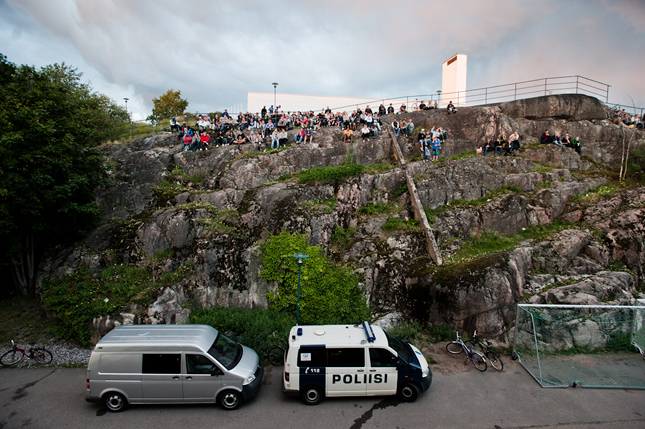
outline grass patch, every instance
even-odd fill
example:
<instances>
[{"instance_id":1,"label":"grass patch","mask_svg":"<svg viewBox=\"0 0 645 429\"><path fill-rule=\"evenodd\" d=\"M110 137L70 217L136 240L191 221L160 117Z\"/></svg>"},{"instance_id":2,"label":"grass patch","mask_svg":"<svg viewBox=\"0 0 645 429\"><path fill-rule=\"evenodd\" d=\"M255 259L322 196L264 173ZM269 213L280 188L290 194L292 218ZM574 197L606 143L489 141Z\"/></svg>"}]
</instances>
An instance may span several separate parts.
<instances>
[{"instance_id":1,"label":"grass patch","mask_svg":"<svg viewBox=\"0 0 645 429\"><path fill-rule=\"evenodd\" d=\"M31 343L40 342L46 334L53 332L56 322L46 316L46 312L42 307L37 299L20 296L16 296L0 301L0 343L4 346L10 346L9 341L13 339L22 343L26 342Z\"/></svg>"},{"instance_id":2,"label":"grass patch","mask_svg":"<svg viewBox=\"0 0 645 429\"><path fill-rule=\"evenodd\" d=\"M507 236L503 236L495 232L488 231L472 237L464 242L460 250L446 259L449 263L457 263L472 260L493 253L509 250L517 247L520 242L531 239L536 240L542 240L550 238L552 235L566 229L579 229L585 226L583 224L558 221L551 223L527 227L516 233Z\"/></svg>"},{"instance_id":3,"label":"grass patch","mask_svg":"<svg viewBox=\"0 0 645 429\"><path fill-rule=\"evenodd\" d=\"M337 199L333 196L325 200L321 200L307 201L300 204L300 208L307 212L311 215L326 214L333 212L337 206Z\"/></svg>"},{"instance_id":4,"label":"grass patch","mask_svg":"<svg viewBox=\"0 0 645 429\"><path fill-rule=\"evenodd\" d=\"M375 163L377 164L373 164L366 167L366 171L367 173L376 174L380 174L385 173L392 170L396 168L397 167L393 165L388 163Z\"/></svg>"},{"instance_id":5,"label":"grass patch","mask_svg":"<svg viewBox=\"0 0 645 429\"><path fill-rule=\"evenodd\" d=\"M418 230L420 225L418 221L414 219L404 218L404 219L396 217L390 217L385 223L381 229L388 231L401 230L405 230L410 232Z\"/></svg>"},{"instance_id":6,"label":"grass patch","mask_svg":"<svg viewBox=\"0 0 645 429\"><path fill-rule=\"evenodd\" d=\"M313 182L325 182L342 180L346 178L362 174L365 170L365 166L361 164L352 164L348 165L343 165L335 167L317 167L301 171L297 174L298 182L302 183Z\"/></svg>"},{"instance_id":7,"label":"grass patch","mask_svg":"<svg viewBox=\"0 0 645 429\"><path fill-rule=\"evenodd\" d=\"M453 156L449 158L440 158L438 163L442 163L448 161L462 160L463 159L471 158L477 155L476 149L471 151L461 153Z\"/></svg>"},{"instance_id":8,"label":"grass patch","mask_svg":"<svg viewBox=\"0 0 645 429\"><path fill-rule=\"evenodd\" d=\"M612 196L625 188L625 183L613 182L608 184L599 186L584 193L579 194L569 199L569 203L577 204L583 207L587 207L596 204L602 199Z\"/></svg>"},{"instance_id":9,"label":"grass patch","mask_svg":"<svg viewBox=\"0 0 645 429\"><path fill-rule=\"evenodd\" d=\"M388 213L392 211L392 206L388 204L371 204L371 205L359 208L357 213L369 216Z\"/></svg>"}]
</instances>

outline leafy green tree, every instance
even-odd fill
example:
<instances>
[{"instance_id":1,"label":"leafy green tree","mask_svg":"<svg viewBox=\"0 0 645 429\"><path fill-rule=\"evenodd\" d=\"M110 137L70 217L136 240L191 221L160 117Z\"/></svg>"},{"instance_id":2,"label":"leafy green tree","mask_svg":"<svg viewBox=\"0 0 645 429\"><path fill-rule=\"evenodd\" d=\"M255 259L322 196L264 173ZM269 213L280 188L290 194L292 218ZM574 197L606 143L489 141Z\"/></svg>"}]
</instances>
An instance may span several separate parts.
<instances>
[{"instance_id":1,"label":"leafy green tree","mask_svg":"<svg viewBox=\"0 0 645 429\"><path fill-rule=\"evenodd\" d=\"M188 101L181 98L181 92L170 89L160 97L152 99L154 106L151 114L147 119L153 122L158 123L164 119L183 114L188 105Z\"/></svg>"},{"instance_id":2,"label":"leafy green tree","mask_svg":"<svg viewBox=\"0 0 645 429\"><path fill-rule=\"evenodd\" d=\"M33 295L35 290L35 273L40 259L45 251L59 245L66 245L81 237L97 224L101 212L95 201L94 189L104 178L103 156L91 147L100 142L104 127L110 124L114 103L108 98L94 92L89 85L80 81L81 74L69 66L56 64L37 69L26 65L16 66L0 54L0 263L3 269L11 269L17 289L24 295Z\"/></svg>"},{"instance_id":3,"label":"leafy green tree","mask_svg":"<svg viewBox=\"0 0 645 429\"><path fill-rule=\"evenodd\" d=\"M360 322L369 318L369 310L358 284L358 279L348 268L332 266L322 254L318 246L307 245L306 237L283 232L279 235L271 237L262 247L262 270L261 277L267 280L279 282L278 290L273 293L269 292L267 296L275 309L296 316L298 269L296 258L291 256L300 252L310 256L303 262L301 277L300 314L300 324L339 324Z\"/></svg>"}]
</instances>

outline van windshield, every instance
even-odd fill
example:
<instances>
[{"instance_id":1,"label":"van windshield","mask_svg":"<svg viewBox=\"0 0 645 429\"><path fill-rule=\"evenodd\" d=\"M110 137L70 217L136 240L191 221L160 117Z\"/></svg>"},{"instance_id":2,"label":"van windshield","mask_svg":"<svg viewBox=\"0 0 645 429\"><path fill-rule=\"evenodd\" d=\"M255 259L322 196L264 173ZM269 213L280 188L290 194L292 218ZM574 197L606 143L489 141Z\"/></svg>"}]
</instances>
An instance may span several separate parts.
<instances>
[{"instance_id":1,"label":"van windshield","mask_svg":"<svg viewBox=\"0 0 645 429\"><path fill-rule=\"evenodd\" d=\"M408 363L412 362L412 353L410 348L404 343L400 340L391 336L391 335L386 332L385 333L388 341L388 345L397 352L400 357Z\"/></svg>"},{"instance_id":2,"label":"van windshield","mask_svg":"<svg viewBox=\"0 0 645 429\"><path fill-rule=\"evenodd\" d=\"M235 367L241 358L242 354L242 346L221 333L219 333L209 351L207 352L212 356L227 369L230 370Z\"/></svg>"}]
</instances>

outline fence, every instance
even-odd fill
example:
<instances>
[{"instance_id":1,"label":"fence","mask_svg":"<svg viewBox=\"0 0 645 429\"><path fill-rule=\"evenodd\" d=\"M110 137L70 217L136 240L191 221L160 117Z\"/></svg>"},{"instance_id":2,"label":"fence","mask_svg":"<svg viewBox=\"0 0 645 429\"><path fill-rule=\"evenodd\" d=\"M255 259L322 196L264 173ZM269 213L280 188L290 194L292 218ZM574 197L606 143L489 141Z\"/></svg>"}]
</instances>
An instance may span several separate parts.
<instances>
[{"instance_id":1,"label":"fence","mask_svg":"<svg viewBox=\"0 0 645 429\"><path fill-rule=\"evenodd\" d=\"M579 305L541 305L519 304L515 327L514 354L522 365L542 387L565 387L569 386L626 388L645 389L645 360L643 356L645 349L645 306Z\"/></svg>"}]
</instances>

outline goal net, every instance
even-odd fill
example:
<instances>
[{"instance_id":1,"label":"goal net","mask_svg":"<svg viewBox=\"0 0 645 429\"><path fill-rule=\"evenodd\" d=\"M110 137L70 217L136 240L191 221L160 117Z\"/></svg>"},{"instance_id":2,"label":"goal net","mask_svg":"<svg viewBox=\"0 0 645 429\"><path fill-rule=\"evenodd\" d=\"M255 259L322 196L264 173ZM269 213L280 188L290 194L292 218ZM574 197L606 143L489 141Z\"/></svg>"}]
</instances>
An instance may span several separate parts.
<instances>
[{"instance_id":1,"label":"goal net","mask_svg":"<svg viewBox=\"0 0 645 429\"><path fill-rule=\"evenodd\" d=\"M578 305L518 304L513 351L514 355L529 373L544 387L565 387L569 386L634 388L645 389L645 306Z\"/></svg>"}]
</instances>

